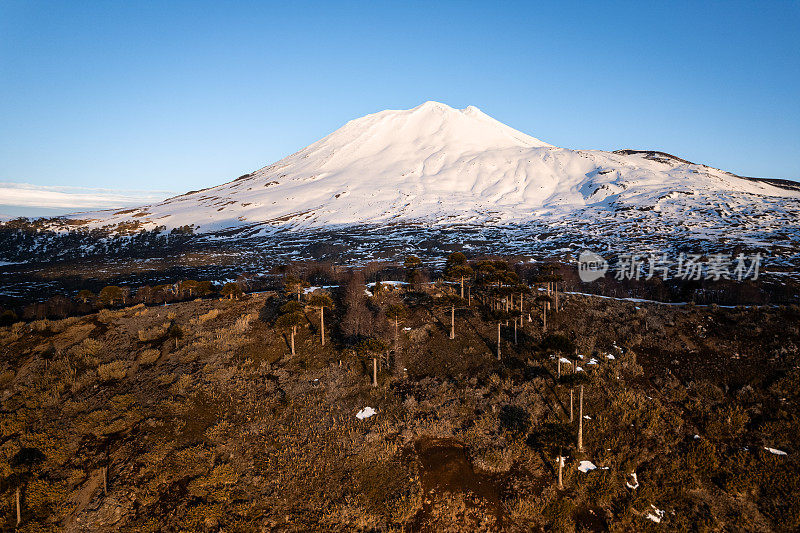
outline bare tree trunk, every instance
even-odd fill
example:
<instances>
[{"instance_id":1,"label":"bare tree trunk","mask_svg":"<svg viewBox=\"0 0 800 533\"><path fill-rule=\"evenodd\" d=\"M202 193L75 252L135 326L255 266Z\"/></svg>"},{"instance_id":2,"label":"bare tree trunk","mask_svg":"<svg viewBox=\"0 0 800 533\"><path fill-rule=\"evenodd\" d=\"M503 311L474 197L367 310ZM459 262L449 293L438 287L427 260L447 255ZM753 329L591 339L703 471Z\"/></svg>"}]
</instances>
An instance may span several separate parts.
<instances>
[{"instance_id":1,"label":"bare tree trunk","mask_svg":"<svg viewBox=\"0 0 800 533\"><path fill-rule=\"evenodd\" d=\"M292 327L291 336L291 355L294 356L295 354L295 326Z\"/></svg>"},{"instance_id":2,"label":"bare tree trunk","mask_svg":"<svg viewBox=\"0 0 800 533\"><path fill-rule=\"evenodd\" d=\"M472 307L471 306L471 288L469 287L467 287L468 301L468 306Z\"/></svg>"},{"instance_id":3,"label":"bare tree trunk","mask_svg":"<svg viewBox=\"0 0 800 533\"><path fill-rule=\"evenodd\" d=\"M559 310L559 306L558 287L558 282L555 282L554 298L555 300L555 311L558 312Z\"/></svg>"},{"instance_id":4,"label":"bare tree trunk","mask_svg":"<svg viewBox=\"0 0 800 533\"><path fill-rule=\"evenodd\" d=\"M462 275L461 280L461 289L460 296L463 300L464 296L464 278Z\"/></svg>"},{"instance_id":5,"label":"bare tree trunk","mask_svg":"<svg viewBox=\"0 0 800 533\"><path fill-rule=\"evenodd\" d=\"M21 492L18 486L15 493L16 497L16 525L19 526L21 522Z\"/></svg>"},{"instance_id":6,"label":"bare tree trunk","mask_svg":"<svg viewBox=\"0 0 800 533\"><path fill-rule=\"evenodd\" d=\"M514 342L516 346L517 344L517 319L518 318L514 317Z\"/></svg>"},{"instance_id":7,"label":"bare tree trunk","mask_svg":"<svg viewBox=\"0 0 800 533\"><path fill-rule=\"evenodd\" d=\"M325 338L324 317L324 307L320 307L320 321L321 343L323 347L325 344Z\"/></svg>"},{"instance_id":8,"label":"bare tree trunk","mask_svg":"<svg viewBox=\"0 0 800 533\"><path fill-rule=\"evenodd\" d=\"M559 448L559 453L558 464L559 462L558 471L558 488L563 490L563 473L564 459L561 448Z\"/></svg>"},{"instance_id":9,"label":"bare tree trunk","mask_svg":"<svg viewBox=\"0 0 800 533\"><path fill-rule=\"evenodd\" d=\"M454 339L455 337L455 333L454 312L454 305L452 305L451 308L451 322L450 339Z\"/></svg>"},{"instance_id":10,"label":"bare tree trunk","mask_svg":"<svg viewBox=\"0 0 800 533\"><path fill-rule=\"evenodd\" d=\"M578 451L583 452L583 415L583 385L580 385L579 394L579 417L578 440Z\"/></svg>"},{"instance_id":11,"label":"bare tree trunk","mask_svg":"<svg viewBox=\"0 0 800 533\"><path fill-rule=\"evenodd\" d=\"M546 309L547 308L543 307L543 332L546 332L547 330L547 316Z\"/></svg>"},{"instance_id":12,"label":"bare tree trunk","mask_svg":"<svg viewBox=\"0 0 800 533\"><path fill-rule=\"evenodd\" d=\"M573 423L573 406L574 390L572 387L570 390L570 404L569 421Z\"/></svg>"},{"instance_id":13,"label":"bare tree trunk","mask_svg":"<svg viewBox=\"0 0 800 533\"><path fill-rule=\"evenodd\" d=\"M372 385L373 387L377 387L377 358L373 356L373 368L372 381Z\"/></svg>"},{"instance_id":14,"label":"bare tree trunk","mask_svg":"<svg viewBox=\"0 0 800 533\"><path fill-rule=\"evenodd\" d=\"M501 358L501 348L500 344L501 338L501 323L502 322L498 321L497 334L497 359L500 360Z\"/></svg>"}]
</instances>

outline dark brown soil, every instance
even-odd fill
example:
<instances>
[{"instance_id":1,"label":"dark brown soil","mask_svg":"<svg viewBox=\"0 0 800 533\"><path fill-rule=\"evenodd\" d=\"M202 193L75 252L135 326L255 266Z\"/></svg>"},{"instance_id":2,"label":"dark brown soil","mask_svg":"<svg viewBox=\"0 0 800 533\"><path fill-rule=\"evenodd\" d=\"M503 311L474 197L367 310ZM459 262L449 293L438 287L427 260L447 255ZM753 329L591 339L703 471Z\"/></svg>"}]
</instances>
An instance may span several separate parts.
<instances>
[{"instance_id":1,"label":"dark brown soil","mask_svg":"<svg viewBox=\"0 0 800 533\"><path fill-rule=\"evenodd\" d=\"M454 439L438 438L423 438L416 441L415 447L420 465L420 475L424 501L423 507L416 517L414 530L425 531L434 531L435 529L425 526L429 520L432 506L445 493L463 493L468 505L494 515L498 529L502 529L504 514L501 499L501 484L498 478L475 471L467 456L464 444Z\"/></svg>"},{"instance_id":2,"label":"dark brown soil","mask_svg":"<svg viewBox=\"0 0 800 533\"><path fill-rule=\"evenodd\" d=\"M603 510L599 508L588 508L584 507L577 510L574 517L577 532L578 531L603 532L608 531L608 524L605 518L605 514Z\"/></svg>"}]
</instances>

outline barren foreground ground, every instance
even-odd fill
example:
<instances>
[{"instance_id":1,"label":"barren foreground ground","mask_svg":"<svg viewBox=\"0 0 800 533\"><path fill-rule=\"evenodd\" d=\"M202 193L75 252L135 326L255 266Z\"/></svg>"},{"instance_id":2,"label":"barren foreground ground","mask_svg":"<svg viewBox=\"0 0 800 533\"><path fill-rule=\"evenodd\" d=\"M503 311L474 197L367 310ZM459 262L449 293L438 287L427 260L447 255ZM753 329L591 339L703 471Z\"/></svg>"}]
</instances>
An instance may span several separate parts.
<instances>
[{"instance_id":1,"label":"barren foreground ground","mask_svg":"<svg viewBox=\"0 0 800 533\"><path fill-rule=\"evenodd\" d=\"M800 526L799 370L800 314L797 308L680 307L563 295L561 312L548 314L546 334L537 307L525 314L515 344L513 327L502 325L501 360L496 359L497 325L477 303L456 311L455 339L449 339L451 308L435 304L444 287L419 292L395 293L368 300L375 335L387 341L374 388L371 384L372 359L349 348L339 333L340 305L326 316L327 343L321 346L318 309L307 307L296 337L296 355L291 357L289 331L276 327L275 318L286 297L266 292L239 300L200 300L157 307L137 306L57 321L43 320L0 328L0 472L4 531L15 528L15 490L20 488L22 531L245 531L372 530L477 531L481 530L796 531ZM576 450L579 387L567 378L577 364L588 378L584 385L583 452ZM406 305L396 346L394 324L383 312L390 303ZM560 353L556 334L574 340L578 353ZM557 487L558 446L565 457L562 490ZM355 415L370 406L377 414L360 420ZM567 441L558 443L556 427L568 430ZM571 389L574 421L569 422Z\"/></svg>"}]
</instances>

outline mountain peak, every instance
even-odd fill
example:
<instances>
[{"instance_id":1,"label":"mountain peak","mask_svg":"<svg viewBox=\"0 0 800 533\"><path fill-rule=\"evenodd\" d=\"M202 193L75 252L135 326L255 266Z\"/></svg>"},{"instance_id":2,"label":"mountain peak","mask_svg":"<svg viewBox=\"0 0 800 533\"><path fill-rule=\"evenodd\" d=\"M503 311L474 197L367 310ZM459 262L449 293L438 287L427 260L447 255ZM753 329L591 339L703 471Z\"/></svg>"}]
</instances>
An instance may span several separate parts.
<instances>
[{"instance_id":1,"label":"mountain peak","mask_svg":"<svg viewBox=\"0 0 800 533\"><path fill-rule=\"evenodd\" d=\"M312 227L409 221L481 224L526 222L549 213L569 214L592 208L604 215L622 208L642 207L661 214L672 208L669 202L702 202L720 195L752 195L796 198L800 193L744 180L717 170L661 157L646 157L636 154L570 150L556 147L507 126L472 105L460 110L439 102L427 101L411 109L381 111L352 120L326 137L277 162L225 184L173 198L130 215L131 211L96 216L98 225L130 220L142 224L178 227L189 224L204 232L259 226L263 228Z\"/></svg>"},{"instance_id":2,"label":"mountain peak","mask_svg":"<svg viewBox=\"0 0 800 533\"><path fill-rule=\"evenodd\" d=\"M457 110L446 104L434 101L427 101L410 110L412 111L419 110L432 110L453 111Z\"/></svg>"},{"instance_id":3,"label":"mountain peak","mask_svg":"<svg viewBox=\"0 0 800 533\"><path fill-rule=\"evenodd\" d=\"M319 148L321 144L358 142L361 146L359 153L371 145L378 153L386 148L410 144L414 146L422 145L452 152L512 148L530 148L553 147L551 145L512 128L498 121L471 105L463 109L457 109L441 102L427 101L411 109L382 111L353 120L309 148Z\"/></svg>"}]
</instances>

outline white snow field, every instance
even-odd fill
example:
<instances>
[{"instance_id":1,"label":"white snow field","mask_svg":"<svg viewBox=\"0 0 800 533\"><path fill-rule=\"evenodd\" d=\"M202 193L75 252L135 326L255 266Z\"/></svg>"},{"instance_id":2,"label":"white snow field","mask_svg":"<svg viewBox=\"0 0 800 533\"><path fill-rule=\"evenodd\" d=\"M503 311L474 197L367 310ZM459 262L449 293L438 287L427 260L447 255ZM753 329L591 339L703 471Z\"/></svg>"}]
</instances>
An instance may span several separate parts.
<instances>
[{"instance_id":1,"label":"white snow field","mask_svg":"<svg viewBox=\"0 0 800 533\"><path fill-rule=\"evenodd\" d=\"M171 230L178 228L178 241L192 229L192 243L220 250L236 250L239 264L259 265L307 259L343 261L353 264L414 253L430 260L443 257L448 250L461 249L476 254L498 254L569 260L587 248L610 258L615 254L651 254L760 252L765 258L764 265L783 276L800 277L800 183L742 177L655 151L620 150L615 152L559 148L508 127L471 106L461 111L440 103L428 102L412 109L384 111L353 120L321 140L273 164L229 182L140 207L80 213L36 222L37 234L25 247L7 246L0 259L14 262L85 257L112 252L124 255L127 245L140 246L134 236L142 230L154 230L172 243Z\"/></svg>"},{"instance_id":2,"label":"white snow field","mask_svg":"<svg viewBox=\"0 0 800 533\"><path fill-rule=\"evenodd\" d=\"M358 224L413 223L435 224L516 224L544 218L559 219L585 211L588 219L631 218L633 209L646 220L662 217L692 222L695 232L713 232L721 226L740 225L753 218L762 223L778 220L797 222L800 190L775 186L655 152L623 153L559 148L508 127L471 106L461 111L440 103L428 102L409 110L388 110L355 119L321 140L273 164L222 185L176 197L135 210L105 211L74 215L96 227L125 222L140 222L146 228L192 225L199 234L258 225L264 233L277 228L305 229Z\"/></svg>"}]
</instances>

